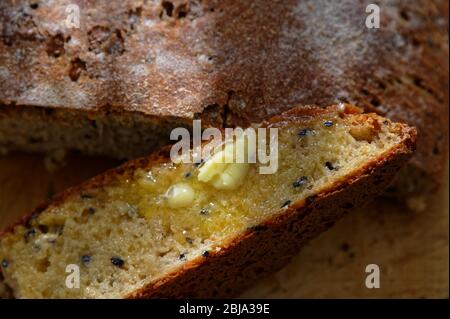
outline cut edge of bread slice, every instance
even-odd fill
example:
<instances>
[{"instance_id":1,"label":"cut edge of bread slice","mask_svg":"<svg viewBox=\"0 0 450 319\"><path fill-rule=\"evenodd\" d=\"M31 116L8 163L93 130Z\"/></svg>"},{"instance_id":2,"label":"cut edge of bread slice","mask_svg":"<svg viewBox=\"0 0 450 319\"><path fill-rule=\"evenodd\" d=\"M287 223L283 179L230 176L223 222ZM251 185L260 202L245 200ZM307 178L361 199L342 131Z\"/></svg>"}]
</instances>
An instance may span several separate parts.
<instances>
[{"instance_id":1,"label":"cut edge of bread slice","mask_svg":"<svg viewBox=\"0 0 450 319\"><path fill-rule=\"evenodd\" d=\"M383 125L397 136L398 140L378 154L339 177L326 182L318 192L312 191L299 200L295 200L265 216L255 224L224 237L210 249L198 254L205 246L195 246L197 255L187 260L169 263L156 275L145 277L136 285L129 285L127 289L120 289L121 285L114 287L114 278L105 289L111 289L102 294L100 289L93 295L80 293L80 297L111 298L188 297L227 297L236 295L257 279L278 270L290 260L304 244L331 226L345 213L355 206L361 205L383 192L401 166L407 162L414 150L416 134L415 129L403 124L393 123L375 114L360 114L359 109L346 105L343 110L341 106L332 106L325 109L310 107L297 108L275 117L262 124L263 127L283 127L292 123L299 124L332 119L348 118L355 122L355 130L351 135L366 145L367 133L366 127L378 129ZM4 230L0 238L0 258L8 262L7 267L2 267L1 281L14 297L31 297L18 291L24 288L15 282L10 272L16 262L14 252L4 247L16 242L27 242L24 236L31 228L40 235L41 231L36 225L42 214L52 215L51 209L56 210L74 199L78 200L91 191L99 192L120 180L132 178L137 171L157 166L168 161L168 148L147 157L134 160L57 195L51 202L43 205L17 223ZM52 291L56 291L49 282L49 291L37 297L72 297L69 295L52 295ZM112 256L111 262L123 271L123 260L115 263ZM126 271L133 271L137 268L126 268ZM29 259L40 259L29 255ZM83 213L73 211L74 215ZM300 129L302 125L293 127ZM51 266L47 263L43 268Z\"/></svg>"}]
</instances>

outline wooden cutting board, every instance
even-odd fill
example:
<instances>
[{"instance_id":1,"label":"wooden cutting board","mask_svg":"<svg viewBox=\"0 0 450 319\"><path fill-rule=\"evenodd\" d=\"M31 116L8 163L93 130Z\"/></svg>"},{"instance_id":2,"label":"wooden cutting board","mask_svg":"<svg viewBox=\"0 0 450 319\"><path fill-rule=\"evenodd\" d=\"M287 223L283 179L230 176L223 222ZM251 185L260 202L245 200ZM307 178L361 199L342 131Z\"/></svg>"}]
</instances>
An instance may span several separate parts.
<instances>
[{"instance_id":1,"label":"wooden cutting board","mask_svg":"<svg viewBox=\"0 0 450 319\"><path fill-rule=\"evenodd\" d=\"M449 232L448 170L443 176L447 186L431 198L429 208L421 213L414 213L390 203L378 199L368 208L353 211L336 224L333 228L312 241L287 267L248 290L242 297L295 298L398 297L426 298L448 297L449 251ZM0 227L3 227L56 192L66 188L117 164L113 161L97 158L87 158L79 156L70 156L66 161L66 165L51 173L46 170L43 155L11 154L0 158ZM380 289L368 289L365 284L367 274L365 270L368 264L377 264L380 270Z\"/></svg>"}]
</instances>

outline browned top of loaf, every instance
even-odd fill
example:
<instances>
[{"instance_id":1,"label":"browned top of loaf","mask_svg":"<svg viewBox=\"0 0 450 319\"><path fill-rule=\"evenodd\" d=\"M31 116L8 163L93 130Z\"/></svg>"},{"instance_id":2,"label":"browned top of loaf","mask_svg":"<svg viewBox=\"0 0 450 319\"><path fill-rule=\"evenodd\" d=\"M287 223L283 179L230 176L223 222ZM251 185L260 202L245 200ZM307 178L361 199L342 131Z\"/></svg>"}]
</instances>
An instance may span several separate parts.
<instances>
[{"instance_id":1,"label":"browned top of loaf","mask_svg":"<svg viewBox=\"0 0 450 319\"><path fill-rule=\"evenodd\" d=\"M431 175L437 175L441 170L447 140L448 70L448 0L427 1L381 1L381 25L379 29L369 29L365 27L367 1L286 0L282 1L195 0L107 1L60 0L56 5L53 1L7 1L0 1L0 104L46 106L90 110L109 109L141 112L150 115L190 118L211 106L208 110L224 108L228 123L255 122L297 104L329 105L338 101L347 101L376 111L398 121L405 121L417 127L419 132L418 153L413 161ZM67 6L76 2L80 8L80 29L68 29L65 25Z\"/></svg>"}]
</instances>

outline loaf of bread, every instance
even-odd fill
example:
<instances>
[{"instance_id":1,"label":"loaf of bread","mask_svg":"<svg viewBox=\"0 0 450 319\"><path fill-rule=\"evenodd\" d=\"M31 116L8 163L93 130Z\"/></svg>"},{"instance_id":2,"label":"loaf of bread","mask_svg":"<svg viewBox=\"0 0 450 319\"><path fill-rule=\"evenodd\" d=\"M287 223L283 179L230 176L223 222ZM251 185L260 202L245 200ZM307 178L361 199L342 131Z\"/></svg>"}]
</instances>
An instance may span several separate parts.
<instances>
[{"instance_id":1,"label":"loaf of bread","mask_svg":"<svg viewBox=\"0 0 450 319\"><path fill-rule=\"evenodd\" d=\"M205 125L225 126L248 125L288 109L293 105L327 105L339 102L349 102L397 121L416 126L418 130L418 150L397 187L390 187L391 193L423 194L439 185L445 163L448 125L448 0L380 1L380 27L371 29L364 24L368 14L365 1L300 1L178 0L68 1L15 1L8 0L0 2L0 150L49 151L74 148L85 153L127 158L146 154L157 146L167 143L170 129L180 126L189 127L196 116L202 118Z\"/></svg>"},{"instance_id":2,"label":"loaf of bread","mask_svg":"<svg viewBox=\"0 0 450 319\"><path fill-rule=\"evenodd\" d=\"M358 109L345 104L324 109L308 107L297 108L264 122L259 128L278 129L278 170L272 174L260 174L261 162L225 163L214 160L223 152L235 152L239 139L225 141L224 148L215 150L211 156L202 159L201 165L168 160L167 149L145 158L136 159L64 192L3 232L0 237L1 285L14 298L136 298L159 297L220 297L233 296L258 278L280 268L309 240L332 225L339 217L356 205L362 205L384 190L400 167L408 161L415 144L416 129L372 114L361 114ZM69 266L79 268L79 288L66 285Z\"/></svg>"}]
</instances>

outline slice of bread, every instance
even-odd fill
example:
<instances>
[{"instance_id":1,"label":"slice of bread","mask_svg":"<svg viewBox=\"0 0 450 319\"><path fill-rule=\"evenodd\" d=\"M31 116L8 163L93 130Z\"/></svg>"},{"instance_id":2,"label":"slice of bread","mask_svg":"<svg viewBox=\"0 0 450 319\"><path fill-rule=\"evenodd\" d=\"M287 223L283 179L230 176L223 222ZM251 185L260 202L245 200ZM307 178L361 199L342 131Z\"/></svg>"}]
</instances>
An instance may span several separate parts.
<instances>
[{"instance_id":1,"label":"slice of bread","mask_svg":"<svg viewBox=\"0 0 450 319\"><path fill-rule=\"evenodd\" d=\"M415 144L416 130L404 124L394 123L375 114L361 114L359 109L348 105L338 105L324 109L309 107L295 109L264 122L260 127L278 128L278 170L273 174L258 174L261 163L244 164L247 171L231 176L239 181L230 189L221 187L217 175L210 176L214 156L206 158L202 164L174 164L169 160L167 149L145 158L136 159L64 192L3 232L0 241L1 281L4 288L15 298L135 298L158 297L222 297L235 295L258 278L280 268L309 240L332 225L343 214L354 206L363 204L382 192L402 165L409 159ZM79 268L80 288L68 288L66 284L68 264ZM188 199L182 197L180 202L173 203L174 185L188 191Z\"/></svg>"}]
</instances>

